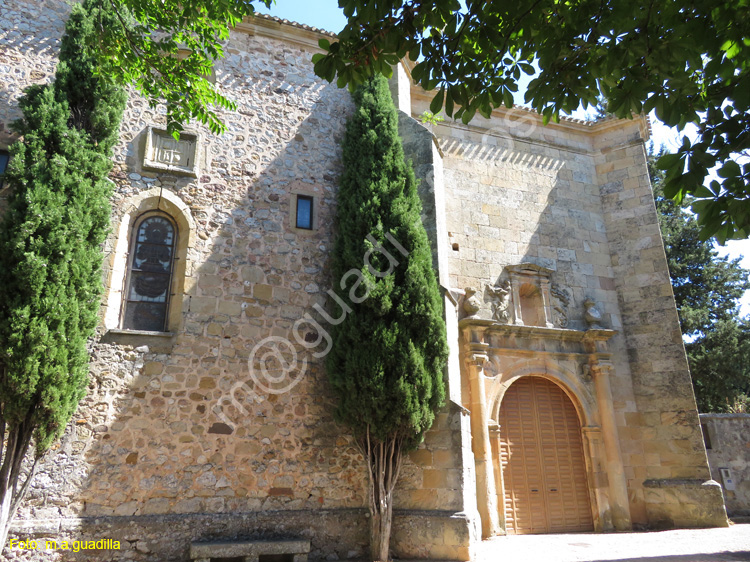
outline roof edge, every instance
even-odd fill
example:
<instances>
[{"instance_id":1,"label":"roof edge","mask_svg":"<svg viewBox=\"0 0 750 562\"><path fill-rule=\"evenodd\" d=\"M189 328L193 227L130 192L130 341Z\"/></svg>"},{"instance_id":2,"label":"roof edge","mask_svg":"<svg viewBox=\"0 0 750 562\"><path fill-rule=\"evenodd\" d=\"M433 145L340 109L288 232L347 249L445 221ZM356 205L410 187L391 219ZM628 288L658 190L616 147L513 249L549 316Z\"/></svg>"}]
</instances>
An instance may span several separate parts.
<instances>
[{"instance_id":1,"label":"roof edge","mask_svg":"<svg viewBox=\"0 0 750 562\"><path fill-rule=\"evenodd\" d=\"M310 26L264 14L255 14L246 17L234 27L236 31L258 36L288 41L318 52L325 52L319 46L318 41L323 38L335 38L337 34Z\"/></svg>"}]
</instances>

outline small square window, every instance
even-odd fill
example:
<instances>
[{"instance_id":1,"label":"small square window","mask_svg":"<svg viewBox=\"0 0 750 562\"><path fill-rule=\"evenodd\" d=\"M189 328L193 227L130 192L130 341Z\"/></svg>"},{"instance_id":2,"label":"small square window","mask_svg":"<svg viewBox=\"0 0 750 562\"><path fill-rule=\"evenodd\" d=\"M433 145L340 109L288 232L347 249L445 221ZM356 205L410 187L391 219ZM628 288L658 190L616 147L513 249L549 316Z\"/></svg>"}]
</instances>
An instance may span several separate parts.
<instances>
[{"instance_id":1,"label":"small square window","mask_svg":"<svg viewBox=\"0 0 750 562\"><path fill-rule=\"evenodd\" d=\"M302 229L312 230L313 226L313 196L297 195L296 222L296 227Z\"/></svg>"},{"instance_id":2,"label":"small square window","mask_svg":"<svg viewBox=\"0 0 750 562\"><path fill-rule=\"evenodd\" d=\"M9 161L9 152L4 150L0 150L0 188L4 187L3 186L3 181L4 177Z\"/></svg>"}]
</instances>

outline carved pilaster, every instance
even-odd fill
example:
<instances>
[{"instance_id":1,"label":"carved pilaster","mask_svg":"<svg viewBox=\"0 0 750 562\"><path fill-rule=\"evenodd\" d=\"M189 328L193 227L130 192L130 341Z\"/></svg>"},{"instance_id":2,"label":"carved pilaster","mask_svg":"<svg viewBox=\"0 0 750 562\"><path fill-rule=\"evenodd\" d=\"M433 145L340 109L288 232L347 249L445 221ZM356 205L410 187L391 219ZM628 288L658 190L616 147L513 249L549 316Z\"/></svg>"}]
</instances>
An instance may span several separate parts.
<instances>
[{"instance_id":1,"label":"carved pilaster","mask_svg":"<svg viewBox=\"0 0 750 562\"><path fill-rule=\"evenodd\" d=\"M539 280L541 293L542 297L545 320L546 327L550 328L554 327L552 315L551 302L550 283L548 278L540 278Z\"/></svg>"},{"instance_id":2,"label":"carved pilaster","mask_svg":"<svg viewBox=\"0 0 750 562\"><path fill-rule=\"evenodd\" d=\"M606 462L609 485L609 495L613 527L620 532L632 529L626 481L621 453L619 446L619 440L609 378L609 374L613 369L612 364L607 361L601 361L596 354L590 354L589 359L589 371L594 381L597 403L599 408L604 446L606 453Z\"/></svg>"},{"instance_id":3,"label":"carved pilaster","mask_svg":"<svg viewBox=\"0 0 750 562\"><path fill-rule=\"evenodd\" d=\"M592 504L599 508L593 511L595 530L601 532L613 531L612 515L609 501L608 480L606 471L607 461L603 442L601 426L584 426L582 430L583 443L587 451L587 467L590 483L590 492L592 496Z\"/></svg>"},{"instance_id":4,"label":"carved pilaster","mask_svg":"<svg viewBox=\"0 0 750 562\"><path fill-rule=\"evenodd\" d=\"M472 434L472 448L475 459L477 495L477 502L482 524L482 538L488 538L497 534L499 529L498 518L497 501L488 424L487 409L483 370L488 358L486 351L489 346L485 343L472 342L468 347L466 359L469 378L471 398L470 405L470 418Z\"/></svg>"},{"instance_id":5,"label":"carved pilaster","mask_svg":"<svg viewBox=\"0 0 750 562\"><path fill-rule=\"evenodd\" d=\"M513 307L514 313L514 318L513 320L516 325L524 325L522 317L522 313L520 293L520 285L517 275L511 274L512 298Z\"/></svg>"},{"instance_id":6,"label":"carved pilaster","mask_svg":"<svg viewBox=\"0 0 750 562\"><path fill-rule=\"evenodd\" d=\"M505 510L505 494L501 460L501 449L503 445L501 438L501 428L499 424L491 422L489 426L489 432L492 451L492 459L496 496L496 507L498 515L498 522L501 534L506 531Z\"/></svg>"}]
</instances>

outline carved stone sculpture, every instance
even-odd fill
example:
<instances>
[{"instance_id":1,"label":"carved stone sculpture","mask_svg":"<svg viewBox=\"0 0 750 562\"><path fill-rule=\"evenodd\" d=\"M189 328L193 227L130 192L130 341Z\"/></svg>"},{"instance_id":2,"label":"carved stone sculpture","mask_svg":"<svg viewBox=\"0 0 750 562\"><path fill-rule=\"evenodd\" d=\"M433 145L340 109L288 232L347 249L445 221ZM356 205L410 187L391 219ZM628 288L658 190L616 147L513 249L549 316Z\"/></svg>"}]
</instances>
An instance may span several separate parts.
<instances>
[{"instance_id":1,"label":"carved stone sculpture","mask_svg":"<svg viewBox=\"0 0 750 562\"><path fill-rule=\"evenodd\" d=\"M554 324L561 328L566 328L568 325L568 307L570 300L570 296L568 290L558 285L554 284L551 287L551 294L553 298L553 320Z\"/></svg>"},{"instance_id":2,"label":"carved stone sculpture","mask_svg":"<svg viewBox=\"0 0 750 562\"><path fill-rule=\"evenodd\" d=\"M475 316L480 309L482 304L480 298L476 295L477 289L473 287L466 287L465 290L465 296L463 306L463 308L467 316Z\"/></svg>"},{"instance_id":3,"label":"carved stone sculpture","mask_svg":"<svg viewBox=\"0 0 750 562\"><path fill-rule=\"evenodd\" d=\"M589 329L604 329L601 325L602 315L596 306L596 302L591 298L587 297L584 302L584 318Z\"/></svg>"},{"instance_id":4,"label":"carved stone sculpture","mask_svg":"<svg viewBox=\"0 0 750 562\"><path fill-rule=\"evenodd\" d=\"M510 282L507 280L496 286L488 286L488 293L496 300L492 303L493 319L502 323L508 323L510 319L510 311L511 289Z\"/></svg>"}]
</instances>

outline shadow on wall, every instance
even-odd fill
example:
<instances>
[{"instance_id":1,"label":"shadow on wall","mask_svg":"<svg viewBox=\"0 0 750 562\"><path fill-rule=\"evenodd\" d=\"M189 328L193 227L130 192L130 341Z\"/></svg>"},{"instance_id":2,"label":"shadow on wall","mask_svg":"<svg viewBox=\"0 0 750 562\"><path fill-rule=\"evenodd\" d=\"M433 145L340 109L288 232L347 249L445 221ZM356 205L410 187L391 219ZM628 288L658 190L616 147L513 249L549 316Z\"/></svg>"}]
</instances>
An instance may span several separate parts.
<instances>
[{"instance_id":1,"label":"shadow on wall","mask_svg":"<svg viewBox=\"0 0 750 562\"><path fill-rule=\"evenodd\" d=\"M196 247L189 249L185 300L171 304L183 308L181 324L172 341L147 337L130 345L100 343L93 348L90 391L58 448L41 468L21 514L20 525L36 525L35 537L80 540L119 539L122 550L99 554L112 560L184 561L192 540L300 537L312 540L311 558L335 555L340 559L362 556L367 546L364 463L351 438L332 419L333 406L323 368L325 339L311 322L299 326L300 335L310 348L306 353L292 335L296 321L326 302L325 292L332 282L327 273L343 127L342 115L351 111L347 93L328 86L294 99L271 80L255 84L253 107L241 104L238 114L225 115L228 131L209 145L207 164L196 181L143 172L127 174L121 167L114 213L120 213L128 195L158 186L175 191L190 208L197 226ZM270 335L293 342L300 362L308 360L307 370L285 393L263 391L262 371L254 377L248 366L256 345ZM292 203L297 192L313 196L318 228L304 233L292 226ZM141 105L143 113L129 118L124 134L132 158L138 123L157 120ZM92 560L91 552L57 554L61 560ZM43 529L43 520L54 522L60 532ZM284 358L290 360L291 348L283 348Z\"/></svg>"},{"instance_id":2,"label":"shadow on wall","mask_svg":"<svg viewBox=\"0 0 750 562\"><path fill-rule=\"evenodd\" d=\"M0 74L3 78L0 90L0 144L9 143L8 125L21 116L18 106L18 99L23 93L23 85L50 82L54 74L62 34L70 7L67 3L56 0L43 0L36 2L20 0L8 0L0 5L0 50Z\"/></svg>"}]
</instances>

